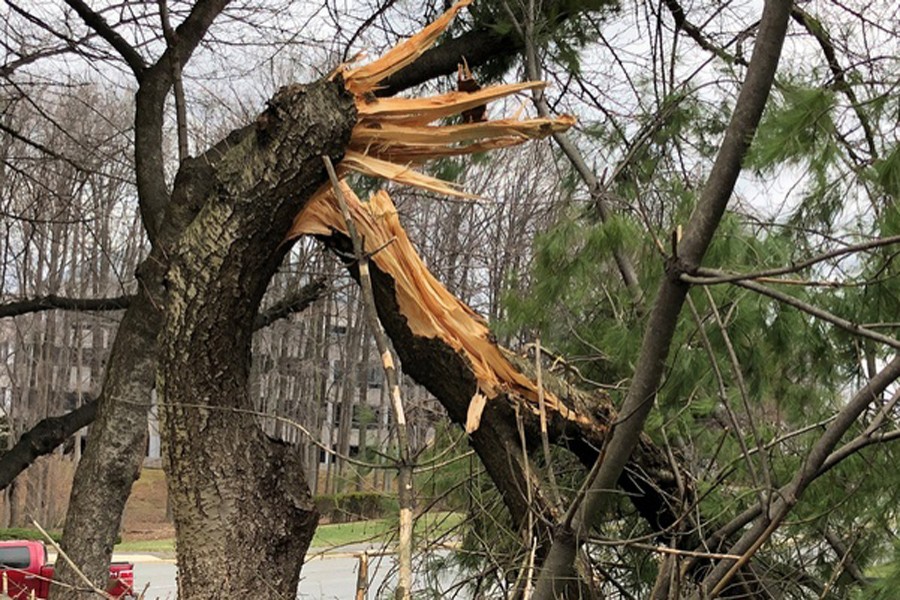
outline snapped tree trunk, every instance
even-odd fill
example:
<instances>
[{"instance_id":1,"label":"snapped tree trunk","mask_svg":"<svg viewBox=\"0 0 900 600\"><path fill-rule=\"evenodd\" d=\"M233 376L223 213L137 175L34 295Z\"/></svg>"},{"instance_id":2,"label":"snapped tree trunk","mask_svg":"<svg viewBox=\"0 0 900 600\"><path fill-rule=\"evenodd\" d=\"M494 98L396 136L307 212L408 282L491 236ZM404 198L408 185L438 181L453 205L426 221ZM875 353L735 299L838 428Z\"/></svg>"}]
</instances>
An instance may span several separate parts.
<instances>
[{"instance_id":1,"label":"snapped tree trunk","mask_svg":"<svg viewBox=\"0 0 900 600\"><path fill-rule=\"evenodd\" d=\"M470 429L470 442L500 492L513 519L521 525L532 509L547 519L537 519L544 543L549 539L548 523L555 522L556 511L523 456L517 422L521 418L527 447L537 451L541 445L540 415L534 379L529 375L530 365L495 344L482 318L450 294L428 271L403 230L394 207L387 195L381 192L364 205L351 194L347 194L353 218L368 252L379 250L372 256L370 268L379 316L402 361L404 372L428 389L444 406L452 420ZM545 391L549 441L570 450L588 467L595 461L616 413L607 395L589 394L545 377ZM653 530L662 533L680 517L683 493L677 484L690 478L678 477L665 451L643 436L629 468L618 482ZM314 234L344 259L353 254L342 218L330 199L320 197L298 216L293 232ZM476 423L472 423L473 401L487 387L495 387L496 395L485 402ZM359 276L354 262L347 264L355 278ZM527 499L530 485L532 501Z\"/></svg>"},{"instance_id":2,"label":"snapped tree trunk","mask_svg":"<svg viewBox=\"0 0 900 600\"><path fill-rule=\"evenodd\" d=\"M97 407L103 423L93 429L94 443L99 446L81 467L76 481L71 513L84 511L86 518L72 517L65 537L79 540L67 543L71 557L84 568L92 582L102 582L123 507L137 473L146 426L146 405L152 385L147 381L157 352L154 342L156 330L150 325L165 302L157 300L159 279L154 276L145 278L141 285L154 287L142 300L144 307L127 315L118 335L127 339L115 345L114 354L121 349L126 355L110 362L104 393ZM175 57L184 66L227 0L199 0L175 30L177 47L171 45L154 65L146 64L142 57L83 1L68 0L80 17L119 53L140 81L136 104L135 135L136 172L141 212L156 255L143 265L146 270L165 269L172 252L165 230L180 235L183 223L192 221L206 195L197 192L212 181L201 177L183 177L171 195L167 192L163 170L163 114L165 99L171 84L171 62ZM218 190L221 194L268 189L277 197L287 196L298 182L295 176L270 171L258 182L238 178L229 182L240 184ZM455 68L460 44L457 40L442 51L430 53L424 69L416 67L414 77L392 81L393 92L413 84L415 78ZM496 54L510 54L516 49L488 32L460 40L464 46L478 45L481 53L468 59L475 66ZM309 138L311 149L320 141L326 142L325 147L316 149L317 154L346 142L344 134L316 139L323 132L310 130L295 138ZM259 140L275 140L278 127L265 119L278 116L269 111L259 123ZM296 125L321 125L332 111L342 111L334 105ZM194 381L180 380L174 372L172 393L188 395L187 387ZM73 570L63 567L59 573L68 583L78 583ZM189 231L184 239L202 246L201 234ZM175 289L175 296L185 298L195 291L186 287ZM199 324L186 320L181 333L185 336ZM179 267L190 277L196 264L184 264ZM296 209L311 190L304 195L294 196ZM232 166L235 172L243 165L247 174L254 170L241 164ZM240 404L237 391L227 401ZM175 423L179 416L175 410L169 423ZM275 234L272 244L280 244L281 238ZM99 503L92 490L101 490ZM234 223L228 219L219 226L230 226ZM220 241L206 239L211 245L206 251ZM184 318L204 319L191 313ZM271 223L276 223L276 214L270 213ZM438 36L429 34L429 45ZM378 82L367 72L373 86ZM198 168L197 161L185 161L190 164ZM194 356L184 351L181 358ZM214 271L223 265L211 264ZM220 253L224 244L214 247ZM179 543L179 549L192 545ZM464 1L450 12L462 8ZM174 307L175 315L183 307ZM174 364L176 354L169 356ZM242 473L236 466L232 472Z\"/></svg>"},{"instance_id":3,"label":"snapped tree trunk","mask_svg":"<svg viewBox=\"0 0 900 600\"><path fill-rule=\"evenodd\" d=\"M194 599L244 597L294 598L301 565L318 519L306 482L300 454L294 447L266 437L254 413L248 386L254 317L267 286L285 252L283 240L297 212L326 179L320 154L340 159L355 120L353 100L338 82L321 82L313 85L283 87L254 125L238 131L191 166L192 175L177 179L173 198L189 193L200 210L173 248L167 282L169 294L161 340L158 388L160 392L164 451L178 540L179 597Z\"/></svg>"}]
</instances>

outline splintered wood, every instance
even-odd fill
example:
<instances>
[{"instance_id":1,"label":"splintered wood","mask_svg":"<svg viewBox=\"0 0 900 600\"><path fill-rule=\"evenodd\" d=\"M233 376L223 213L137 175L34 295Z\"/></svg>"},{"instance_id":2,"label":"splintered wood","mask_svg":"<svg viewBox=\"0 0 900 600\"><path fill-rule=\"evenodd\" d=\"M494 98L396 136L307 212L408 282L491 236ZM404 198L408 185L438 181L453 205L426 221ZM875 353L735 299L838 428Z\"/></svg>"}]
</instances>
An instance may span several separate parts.
<instances>
[{"instance_id":1,"label":"splintered wood","mask_svg":"<svg viewBox=\"0 0 900 600\"><path fill-rule=\"evenodd\" d=\"M456 3L440 17L419 32L390 50L378 59L367 65L358 68L347 70L344 77L347 89L353 93L360 96L373 91L381 81L412 63L433 44L446 29L461 9L470 4L474 0L461 0Z\"/></svg>"},{"instance_id":2,"label":"splintered wood","mask_svg":"<svg viewBox=\"0 0 900 600\"><path fill-rule=\"evenodd\" d=\"M472 91L457 91L426 97L400 98L379 98L374 94L382 81L414 61L437 40L460 10L473 0L461 0L430 25L367 65L354 68L344 65L334 73L340 75L345 87L355 96L358 121L352 133L345 157L338 166L338 173L343 176L352 171L439 193L466 198L475 198L454 185L416 171L411 167L436 158L477 153L511 146L566 130L576 123L574 117L565 114L556 118L480 120L453 125L437 121L458 115L468 114L477 109L483 119L488 103L521 92L543 87L544 82L527 82L486 87L470 86ZM474 81L465 65L467 76Z\"/></svg>"},{"instance_id":3,"label":"splintered wood","mask_svg":"<svg viewBox=\"0 0 900 600\"><path fill-rule=\"evenodd\" d=\"M410 64L435 42L457 13L472 0L461 0L433 23L368 65L356 68L343 67L339 70L346 89L355 95L358 119L345 156L338 166L338 175L343 177L352 171L448 195L475 198L457 186L414 170L412 166L436 158L480 152L507 147L567 130L576 120L567 114L557 118L480 120L453 125L437 121L476 110L484 117L486 103L545 85L539 81L478 88L419 98L378 98L375 94L381 81ZM343 181L341 185L355 224L375 265L394 280L398 306L415 336L441 339L467 360L478 385L469 407L466 429L470 433L477 430L486 402L503 394L521 398L538 414L538 386L509 362L502 349L493 342L485 320L447 290L426 268L402 227L388 193L380 190L364 205ZM338 233L349 235L331 186L324 186L296 219L288 238L306 234L329 236ZM547 410L570 420L584 420L548 391L543 392Z\"/></svg>"},{"instance_id":4,"label":"splintered wood","mask_svg":"<svg viewBox=\"0 0 900 600\"><path fill-rule=\"evenodd\" d=\"M364 205L346 183L341 185L350 212L360 237L365 240L365 252L373 254L370 260L383 272L394 280L396 299L400 313L406 317L409 328L416 336L440 339L467 360L479 385L468 414L466 428L470 433L476 430L486 401L505 393L524 399L535 414L539 414L539 397L537 384L518 370L506 357L502 349L493 341L485 320L443 286L428 269L416 251L401 224L395 206L387 193L383 190L376 193ZM330 236L336 233L348 236L346 225L332 191L326 186L308 205L295 221L291 235L311 235ZM554 412L567 419L580 421L586 419L568 408L554 395L545 390L544 399L548 412Z\"/></svg>"}]
</instances>

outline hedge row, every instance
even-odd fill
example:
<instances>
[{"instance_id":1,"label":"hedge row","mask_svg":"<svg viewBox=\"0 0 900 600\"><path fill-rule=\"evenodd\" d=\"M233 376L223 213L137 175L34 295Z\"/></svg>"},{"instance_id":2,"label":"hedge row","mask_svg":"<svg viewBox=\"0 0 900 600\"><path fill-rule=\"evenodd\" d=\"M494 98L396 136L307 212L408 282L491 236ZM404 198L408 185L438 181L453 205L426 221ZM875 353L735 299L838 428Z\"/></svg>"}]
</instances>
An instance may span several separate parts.
<instances>
[{"instance_id":1,"label":"hedge row","mask_svg":"<svg viewBox=\"0 0 900 600\"><path fill-rule=\"evenodd\" d=\"M15 540L31 540L46 541L44 535L36 529L20 528L9 528L7 529L0 529L0 541ZM56 531L52 531L48 533L52 539L58 543L61 541L61 532Z\"/></svg>"}]
</instances>

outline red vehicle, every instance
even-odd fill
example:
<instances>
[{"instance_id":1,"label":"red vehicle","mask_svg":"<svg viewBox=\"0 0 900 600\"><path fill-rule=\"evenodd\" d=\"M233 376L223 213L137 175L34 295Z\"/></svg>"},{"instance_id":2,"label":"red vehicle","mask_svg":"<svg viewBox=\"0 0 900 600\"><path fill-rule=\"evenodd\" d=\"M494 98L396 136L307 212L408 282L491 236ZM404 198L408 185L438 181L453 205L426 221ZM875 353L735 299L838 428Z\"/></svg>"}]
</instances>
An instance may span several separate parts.
<instances>
[{"instance_id":1,"label":"red vehicle","mask_svg":"<svg viewBox=\"0 0 900 600\"><path fill-rule=\"evenodd\" d=\"M46 599L49 594L50 583L53 579L54 569L53 564L47 564L47 549L41 541L24 541L0 541L0 598L11 598L15 600L27 600L31 598ZM112 598L124 600L134 598L133 586L134 582L133 563L113 563L110 568L110 576L106 591Z\"/></svg>"}]
</instances>

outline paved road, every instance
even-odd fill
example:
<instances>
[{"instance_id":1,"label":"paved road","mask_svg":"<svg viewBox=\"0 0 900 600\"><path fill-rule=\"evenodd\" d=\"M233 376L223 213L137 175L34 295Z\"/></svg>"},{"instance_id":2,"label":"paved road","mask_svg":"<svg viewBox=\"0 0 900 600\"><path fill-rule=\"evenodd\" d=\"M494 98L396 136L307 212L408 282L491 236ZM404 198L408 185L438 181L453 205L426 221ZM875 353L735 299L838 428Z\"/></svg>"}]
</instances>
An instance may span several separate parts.
<instances>
[{"instance_id":1,"label":"paved road","mask_svg":"<svg viewBox=\"0 0 900 600\"><path fill-rule=\"evenodd\" d=\"M358 559L349 557L338 557L311 560L304 565L297 597L303 600L346 600L354 597L356 586ZM176 579L177 568L173 561L155 561L135 563L135 586L138 592L146 590L144 598L148 600L174 600L177 594ZM373 557L370 561L369 575L370 579L370 598L384 597L376 592L383 583L392 566L393 557L385 557L380 559Z\"/></svg>"}]
</instances>

